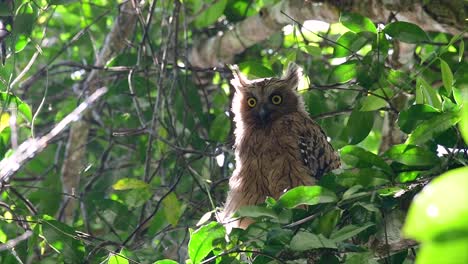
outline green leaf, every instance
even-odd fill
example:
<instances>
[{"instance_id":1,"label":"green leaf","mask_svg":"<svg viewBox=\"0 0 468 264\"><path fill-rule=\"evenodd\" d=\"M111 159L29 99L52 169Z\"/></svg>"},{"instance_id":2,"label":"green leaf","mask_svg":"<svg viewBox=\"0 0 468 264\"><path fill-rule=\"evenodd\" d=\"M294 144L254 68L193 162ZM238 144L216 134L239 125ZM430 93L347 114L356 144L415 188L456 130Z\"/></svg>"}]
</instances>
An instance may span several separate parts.
<instances>
[{"instance_id":1,"label":"green leaf","mask_svg":"<svg viewBox=\"0 0 468 264\"><path fill-rule=\"evenodd\" d=\"M238 64L239 68L245 75L251 76L255 78L263 78L270 77L275 75L273 71L262 64L254 61L249 61Z\"/></svg>"},{"instance_id":2,"label":"green leaf","mask_svg":"<svg viewBox=\"0 0 468 264\"><path fill-rule=\"evenodd\" d=\"M6 112L5 112L1 114L0 115L0 134L5 128L9 127L10 114Z\"/></svg>"},{"instance_id":3,"label":"green leaf","mask_svg":"<svg viewBox=\"0 0 468 264\"><path fill-rule=\"evenodd\" d=\"M468 167L463 167L446 172L427 185L414 199L409 209L405 224L403 228L403 232L405 236L423 242L430 241L440 237L443 233L464 232L468 232L468 204L468 194L467 190L468 186Z\"/></svg>"},{"instance_id":4,"label":"green leaf","mask_svg":"<svg viewBox=\"0 0 468 264\"><path fill-rule=\"evenodd\" d=\"M225 141L228 135L231 128L231 122L228 116L224 113L219 113L216 117L211 124L209 132L209 138L213 140L221 142Z\"/></svg>"},{"instance_id":5,"label":"green leaf","mask_svg":"<svg viewBox=\"0 0 468 264\"><path fill-rule=\"evenodd\" d=\"M136 189L149 188L149 187L148 183L144 182L144 181L133 178L123 178L119 180L114 184L112 186L114 190L127 190Z\"/></svg>"},{"instance_id":6,"label":"green leaf","mask_svg":"<svg viewBox=\"0 0 468 264\"><path fill-rule=\"evenodd\" d=\"M359 14L355 13L342 12L340 16L340 22L346 27L355 32L368 31L374 33L378 33L374 24L370 19Z\"/></svg>"},{"instance_id":7,"label":"green leaf","mask_svg":"<svg viewBox=\"0 0 468 264\"><path fill-rule=\"evenodd\" d=\"M237 214L241 217L252 217L250 218L266 217L276 219L278 219L278 215L273 209L264 207L262 206L242 206L237 212Z\"/></svg>"},{"instance_id":8,"label":"green leaf","mask_svg":"<svg viewBox=\"0 0 468 264\"><path fill-rule=\"evenodd\" d=\"M422 121L427 120L436 116L440 113L437 109L429 105L421 104L415 104L404 110L400 112L397 123L402 131L408 134L412 132Z\"/></svg>"},{"instance_id":9,"label":"green leaf","mask_svg":"<svg viewBox=\"0 0 468 264\"><path fill-rule=\"evenodd\" d=\"M450 96L452 92L453 80L453 74L449 66L444 60L440 59L440 65L441 69L442 77L443 84L446 90L447 90L447 94Z\"/></svg>"},{"instance_id":10,"label":"green leaf","mask_svg":"<svg viewBox=\"0 0 468 264\"><path fill-rule=\"evenodd\" d=\"M218 0L216 1L210 1L213 3L209 3L205 2L203 7L201 7L205 10L199 14L194 21L195 28L196 27L200 29L208 26L216 22L218 18L222 15L225 9L226 5L228 1L226 0Z\"/></svg>"},{"instance_id":11,"label":"green leaf","mask_svg":"<svg viewBox=\"0 0 468 264\"><path fill-rule=\"evenodd\" d=\"M370 41L374 35L367 32L361 32L357 34L351 32L347 32L339 37L337 41L338 45L334 46L334 57L338 58L339 57L343 57L348 56L358 51L365 45L370 42Z\"/></svg>"},{"instance_id":12,"label":"green leaf","mask_svg":"<svg viewBox=\"0 0 468 264\"><path fill-rule=\"evenodd\" d=\"M0 106L4 105L12 110L16 108L28 122L32 120L32 112L30 107L19 98L16 96L10 93L4 92L0 92Z\"/></svg>"},{"instance_id":13,"label":"green leaf","mask_svg":"<svg viewBox=\"0 0 468 264\"><path fill-rule=\"evenodd\" d=\"M336 208L336 209L330 211L326 213L322 216L320 217L318 225L318 231L326 237L329 237L332 232L338 223L340 219L342 213L341 209Z\"/></svg>"},{"instance_id":14,"label":"green leaf","mask_svg":"<svg viewBox=\"0 0 468 264\"><path fill-rule=\"evenodd\" d=\"M360 185L366 187L373 187L378 186L389 183L389 178L388 174L384 173L383 171L371 168L364 168L357 170L355 169L345 170L338 174L336 181L339 185L350 188L355 185Z\"/></svg>"},{"instance_id":15,"label":"green leaf","mask_svg":"<svg viewBox=\"0 0 468 264\"><path fill-rule=\"evenodd\" d=\"M318 57L321 56L321 51L320 47L315 46L311 45L309 45L301 47L301 50L305 51L308 54L312 56Z\"/></svg>"},{"instance_id":16,"label":"green leaf","mask_svg":"<svg viewBox=\"0 0 468 264\"><path fill-rule=\"evenodd\" d=\"M344 83L349 81L356 77L357 71L356 67L357 65L357 61L355 60L350 60L346 62L337 66L332 70L328 79L328 83Z\"/></svg>"},{"instance_id":17,"label":"green leaf","mask_svg":"<svg viewBox=\"0 0 468 264\"><path fill-rule=\"evenodd\" d=\"M340 157L344 162L352 167L359 168L370 168L375 167L379 168L388 174L392 174L392 170L388 164L379 156L360 147L351 145L343 147L340 151Z\"/></svg>"},{"instance_id":18,"label":"green leaf","mask_svg":"<svg viewBox=\"0 0 468 264\"><path fill-rule=\"evenodd\" d=\"M349 144L356 144L360 142L366 138L372 129L374 121L374 112L367 111L365 112L359 111L355 109L352 112L349 118L345 129L348 137Z\"/></svg>"},{"instance_id":19,"label":"green leaf","mask_svg":"<svg viewBox=\"0 0 468 264\"><path fill-rule=\"evenodd\" d=\"M360 111L374 111L386 106L387 106L388 102L382 98L388 98L388 99L392 98L394 94L392 90L390 88L386 87L385 88L381 88L374 91L373 94L370 94L362 99L361 102L361 106Z\"/></svg>"},{"instance_id":20,"label":"green leaf","mask_svg":"<svg viewBox=\"0 0 468 264\"><path fill-rule=\"evenodd\" d=\"M468 263L468 236L463 238L450 240L451 241L436 241L426 242L422 244L419 248L416 260L416 263L456 263Z\"/></svg>"},{"instance_id":21,"label":"green leaf","mask_svg":"<svg viewBox=\"0 0 468 264\"><path fill-rule=\"evenodd\" d=\"M345 260L344 264L379 264L379 262L378 261L374 259L374 255L372 253L368 252L363 252L361 253L347 253L346 256L346 262Z\"/></svg>"},{"instance_id":22,"label":"green leaf","mask_svg":"<svg viewBox=\"0 0 468 264\"><path fill-rule=\"evenodd\" d=\"M331 240L338 243L351 238L355 236L370 227L374 225L376 225L372 223L367 223L366 225L360 226L348 225L337 231L332 233L330 237Z\"/></svg>"},{"instance_id":23,"label":"green leaf","mask_svg":"<svg viewBox=\"0 0 468 264\"><path fill-rule=\"evenodd\" d=\"M225 234L225 230L223 226L216 222L212 222L203 226L191 234L191 237L188 246L188 250L189 256L193 263L200 263L214 248L213 242L218 239L224 239Z\"/></svg>"},{"instance_id":24,"label":"green leaf","mask_svg":"<svg viewBox=\"0 0 468 264\"><path fill-rule=\"evenodd\" d=\"M167 259L164 260L159 260L153 263L154 264L177 264L179 263L173 260Z\"/></svg>"},{"instance_id":25,"label":"green leaf","mask_svg":"<svg viewBox=\"0 0 468 264\"><path fill-rule=\"evenodd\" d=\"M169 210L164 210L165 215L167 222L171 224L173 227L177 226L179 220L185 208L178 199L175 193L173 193L173 192L166 196L162 202L164 207L168 209Z\"/></svg>"},{"instance_id":26,"label":"green leaf","mask_svg":"<svg viewBox=\"0 0 468 264\"><path fill-rule=\"evenodd\" d=\"M412 43L418 43L430 40L425 31L418 26L414 24L407 22L398 21L389 24L385 27L383 31L390 36L395 39L399 40L403 42Z\"/></svg>"},{"instance_id":27,"label":"green leaf","mask_svg":"<svg viewBox=\"0 0 468 264\"><path fill-rule=\"evenodd\" d=\"M427 83L424 79L419 76L418 76L416 80L416 100L417 104L428 104L438 109L441 109L442 103L441 98L435 89ZM420 97L419 99L417 98Z\"/></svg>"},{"instance_id":28,"label":"green leaf","mask_svg":"<svg viewBox=\"0 0 468 264\"><path fill-rule=\"evenodd\" d=\"M228 1L227 5L224 11L224 15L225 14L227 19L231 22L237 22L243 20L247 17L256 14L260 8L264 5L263 0L262 3L253 3L246 0L239 0L237 1ZM200 1L198 2L202 2L204 1Z\"/></svg>"},{"instance_id":29,"label":"green leaf","mask_svg":"<svg viewBox=\"0 0 468 264\"><path fill-rule=\"evenodd\" d=\"M129 260L128 259L122 250L119 254L109 253L108 264L129 264Z\"/></svg>"},{"instance_id":30,"label":"green leaf","mask_svg":"<svg viewBox=\"0 0 468 264\"><path fill-rule=\"evenodd\" d=\"M397 162L410 166L430 166L439 163L439 159L435 153L418 146L402 144L398 144L400 145L395 145L385 152L384 155Z\"/></svg>"},{"instance_id":31,"label":"green leaf","mask_svg":"<svg viewBox=\"0 0 468 264\"><path fill-rule=\"evenodd\" d=\"M408 144L417 145L425 143L425 142L434 138L441 133L458 123L460 119L460 112L447 112L436 116L428 120L423 121L413 132L409 137L406 142Z\"/></svg>"},{"instance_id":32,"label":"green leaf","mask_svg":"<svg viewBox=\"0 0 468 264\"><path fill-rule=\"evenodd\" d=\"M325 248L329 248L336 249L337 247L335 243L331 240L326 238L322 235L321 234L317 235L312 233L301 231L299 231L292 239L290 243L290 246L291 250L296 251L303 251L312 249Z\"/></svg>"},{"instance_id":33,"label":"green leaf","mask_svg":"<svg viewBox=\"0 0 468 264\"><path fill-rule=\"evenodd\" d=\"M336 195L332 192L320 186L298 186L288 191L279 198L277 205L287 208L293 208L299 205L313 205L323 203L328 203L335 202L337 199Z\"/></svg>"}]
</instances>

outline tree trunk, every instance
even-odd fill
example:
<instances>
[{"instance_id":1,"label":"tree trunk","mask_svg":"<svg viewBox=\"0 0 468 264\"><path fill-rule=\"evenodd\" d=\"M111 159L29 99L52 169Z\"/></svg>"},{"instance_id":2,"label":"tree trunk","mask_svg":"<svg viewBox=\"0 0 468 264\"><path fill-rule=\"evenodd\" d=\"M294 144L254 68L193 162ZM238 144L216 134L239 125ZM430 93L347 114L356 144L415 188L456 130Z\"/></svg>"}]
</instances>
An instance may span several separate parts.
<instances>
[{"instance_id":1,"label":"tree trunk","mask_svg":"<svg viewBox=\"0 0 468 264\"><path fill-rule=\"evenodd\" d=\"M64 193L72 193L76 192L79 186L80 176L85 166L84 159L86 152L86 146L88 138L88 134L90 127L89 123L84 120L80 120L72 125L70 129L63 166L61 172ZM120 6L120 12L114 24L112 29L107 36L103 46L96 59L95 66L103 66L115 55L120 53L127 45L130 41L127 39L132 37L137 20L136 12L133 5L133 1L128 1ZM83 84L81 88L88 94L92 93L104 84L100 81L99 70L92 70ZM65 222L71 221L73 217L73 213L76 208L76 203L74 198L65 197L62 210Z\"/></svg>"}]
</instances>

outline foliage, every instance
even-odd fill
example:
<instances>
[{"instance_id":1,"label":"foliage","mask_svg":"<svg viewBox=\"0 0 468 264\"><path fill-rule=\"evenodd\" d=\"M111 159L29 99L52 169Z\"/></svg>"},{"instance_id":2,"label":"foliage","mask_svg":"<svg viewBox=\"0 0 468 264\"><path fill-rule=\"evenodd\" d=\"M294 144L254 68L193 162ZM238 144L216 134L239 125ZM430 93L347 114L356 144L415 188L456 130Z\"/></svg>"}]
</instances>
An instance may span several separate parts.
<instances>
[{"instance_id":1,"label":"foliage","mask_svg":"<svg viewBox=\"0 0 468 264\"><path fill-rule=\"evenodd\" d=\"M322 31L313 31L300 24L291 25L264 42L254 45L236 57L235 61L243 72L253 77L280 75L284 65L293 60L304 68L305 78L300 90L310 113L320 124L340 154L343 167L322 177L318 186L303 186L290 190L276 200L268 196L264 204L240 209L237 216L253 218L255 222L247 230L233 229L230 234L214 218L217 207L221 207L227 190L227 180L235 166L231 149L232 127L229 115L230 75L227 69L191 68L187 56L189 47L278 2L271 0L256 1L236 0L208 1L149 1L141 6L140 19L127 48L102 67L94 61L119 11L116 1L41 0L37 1L15 0L11 35L4 40L10 54L0 72L0 159L9 157L21 142L47 133L82 101L86 91L80 89L91 70L99 70L100 80L110 88L108 94L85 118L91 127L79 189L63 190L61 178L67 134L56 137L42 153L34 157L9 181L1 184L0 259L2 263L181 263L307 263L413 263L416 254L416 263L468 259L467 191L468 95L467 63L463 35L429 32L410 22L392 21L380 26L356 13L343 12L340 19ZM408 43L416 45L409 65L398 63L400 48ZM78 201L72 220L64 217L64 203L69 197Z\"/></svg>"}]
</instances>

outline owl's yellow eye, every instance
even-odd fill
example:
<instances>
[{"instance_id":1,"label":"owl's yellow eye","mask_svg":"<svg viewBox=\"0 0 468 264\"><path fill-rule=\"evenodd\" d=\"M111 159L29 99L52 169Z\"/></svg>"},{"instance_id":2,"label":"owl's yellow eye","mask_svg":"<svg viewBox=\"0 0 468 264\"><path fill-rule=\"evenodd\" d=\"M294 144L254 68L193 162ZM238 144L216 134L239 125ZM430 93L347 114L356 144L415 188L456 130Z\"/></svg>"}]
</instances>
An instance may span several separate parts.
<instances>
[{"instance_id":1,"label":"owl's yellow eye","mask_svg":"<svg viewBox=\"0 0 468 264\"><path fill-rule=\"evenodd\" d=\"M273 95L271 98L271 102L276 105L278 105L282 103L282 97L279 95Z\"/></svg>"},{"instance_id":2,"label":"owl's yellow eye","mask_svg":"<svg viewBox=\"0 0 468 264\"><path fill-rule=\"evenodd\" d=\"M247 100L247 102L248 106L252 108L255 107L257 102L255 98L253 97L249 97Z\"/></svg>"}]
</instances>

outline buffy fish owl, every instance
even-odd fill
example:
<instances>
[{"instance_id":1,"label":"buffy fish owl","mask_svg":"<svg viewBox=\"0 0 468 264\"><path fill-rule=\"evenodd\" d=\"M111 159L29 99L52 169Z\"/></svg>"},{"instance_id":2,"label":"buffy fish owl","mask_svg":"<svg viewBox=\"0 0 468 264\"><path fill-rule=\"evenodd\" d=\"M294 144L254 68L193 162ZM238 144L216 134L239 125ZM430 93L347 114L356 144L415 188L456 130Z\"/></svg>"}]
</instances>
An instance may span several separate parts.
<instances>
[{"instance_id":1,"label":"buffy fish owl","mask_svg":"<svg viewBox=\"0 0 468 264\"><path fill-rule=\"evenodd\" d=\"M234 212L243 206L263 203L268 196L278 199L285 191L297 186L306 185L314 185L317 179L326 173L340 166L339 157L327 140L326 135L317 123L310 118L305 108L303 99L297 92L298 83L302 75L302 71L296 64L290 63L283 77L249 80L239 71L237 67L233 67L233 78L230 82L235 88L232 106L235 125L235 160L236 166L229 182L230 189L220 220L225 223L231 222L232 227L246 228L252 221L245 219L233 222L230 220Z\"/></svg>"}]
</instances>

